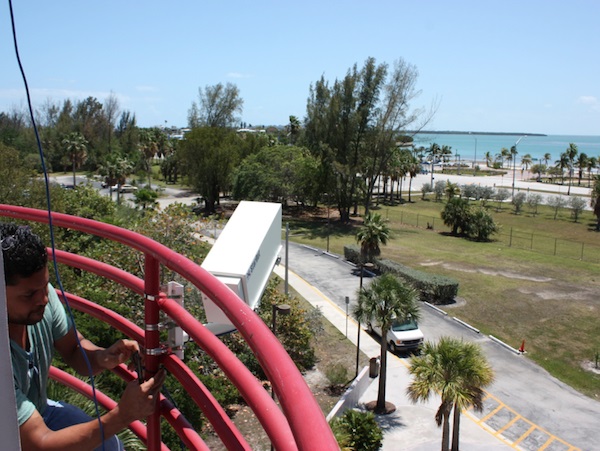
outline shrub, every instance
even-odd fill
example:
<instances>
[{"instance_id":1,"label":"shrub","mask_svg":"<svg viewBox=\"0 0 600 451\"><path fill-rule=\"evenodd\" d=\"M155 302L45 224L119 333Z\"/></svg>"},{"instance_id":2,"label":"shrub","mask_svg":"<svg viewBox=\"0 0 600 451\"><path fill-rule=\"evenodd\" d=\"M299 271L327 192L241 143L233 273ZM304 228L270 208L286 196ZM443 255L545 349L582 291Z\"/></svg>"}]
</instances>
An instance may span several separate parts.
<instances>
[{"instance_id":1,"label":"shrub","mask_svg":"<svg viewBox=\"0 0 600 451\"><path fill-rule=\"evenodd\" d=\"M386 259L375 259L375 264L381 273L390 272L401 278L412 285L419 293L421 300L437 304L452 303L458 292L458 282L454 279L438 275L423 272ZM358 264L360 261L360 250L357 245L344 246L344 255L345 259Z\"/></svg>"},{"instance_id":2,"label":"shrub","mask_svg":"<svg viewBox=\"0 0 600 451\"><path fill-rule=\"evenodd\" d=\"M569 206L571 209L571 215L575 221L573 222L577 222L580 215L584 210L587 203L582 197L576 196L571 198L569 202Z\"/></svg>"},{"instance_id":3,"label":"shrub","mask_svg":"<svg viewBox=\"0 0 600 451\"><path fill-rule=\"evenodd\" d=\"M469 236L478 241L489 241L489 237L493 234L499 232L499 226L494 222L492 217L485 209L480 207L480 208L470 215L470 219L468 231Z\"/></svg>"},{"instance_id":4,"label":"shrub","mask_svg":"<svg viewBox=\"0 0 600 451\"><path fill-rule=\"evenodd\" d=\"M514 196L511 202L514 207L515 213L516 214L520 214L523 205L526 199L526 193L522 192L520 192L515 195Z\"/></svg>"},{"instance_id":5,"label":"shrub","mask_svg":"<svg viewBox=\"0 0 600 451\"><path fill-rule=\"evenodd\" d=\"M464 198L452 197L454 198L449 199L441 213L441 217L445 225L452 228L452 235L467 233L471 219L470 207L468 199Z\"/></svg>"},{"instance_id":6,"label":"shrub","mask_svg":"<svg viewBox=\"0 0 600 451\"><path fill-rule=\"evenodd\" d=\"M329 383L331 387L338 386L344 386L349 380L347 367L341 363L336 363L328 366L325 370L325 375L327 378Z\"/></svg>"},{"instance_id":7,"label":"shrub","mask_svg":"<svg viewBox=\"0 0 600 451\"><path fill-rule=\"evenodd\" d=\"M333 419L330 424L338 443L342 449L348 449L366 451L375 451L380 449L383 438L383 433L376 421L373 413L354 410L346 410L342 416Z\"/></svg>"},{"instance_id":8,"label":"shrub","mask_svg":"<svg viewBox=\"0 0 600 451\"><path fill-rule=\"evenodd\" d=\"M376 259L375 263L382 273L391 273L411 284L419 292L420 300L438 304L452 303L458 292L458 281L444 276L419 271L389 260L381 259Z\"/></svg>"}]
</instances>

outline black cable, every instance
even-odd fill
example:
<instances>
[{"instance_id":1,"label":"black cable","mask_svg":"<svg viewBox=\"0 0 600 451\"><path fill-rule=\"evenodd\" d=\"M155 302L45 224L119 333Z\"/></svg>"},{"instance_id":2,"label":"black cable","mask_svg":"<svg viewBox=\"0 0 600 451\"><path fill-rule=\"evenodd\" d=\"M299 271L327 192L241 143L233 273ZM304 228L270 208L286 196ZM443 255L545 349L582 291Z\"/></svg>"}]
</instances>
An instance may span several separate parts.
<instances>
[{"instance_id":1,"label":"black cable","mask_svg":"<svg viewBox=\"0 0 600 451\"><path fill-rule=\"evenodd\" d=\"M171 402L173 406L179 410L179 409L176 403L170 393L165 384L162 385L161 391L166 398ZM183 440L180 437L179 441L180 447L182 451L185 451L187 448Z\"/></svg>"},{"instance_id":2,"label":"black cable","mask_svg":"<svg viewBox=\"0 0 600 451\"><path fill-rule=\"evenodd\" d=\"M103 425L100 418L100 414L98 402L96 396L96 390L93 372L87 354L81 345L78 335L73 313L69 304L61 281L56 258L55 247L54 231L52 219L51 200L49 185L49 180L44 157L42 146L37 127L32 106L30 93L25 72L22 65L18 48L16 29L12 4L12 0L8 0L15 54L24 84L27 100L28 109L35 136L44 176L49 228L53 260L53 264L58 284L70 318L73 326L77 343L81 351L89 373L96 415L99 426L102 439L102 447L103 451L105 439Z\"/></svg>"}]
</instances>

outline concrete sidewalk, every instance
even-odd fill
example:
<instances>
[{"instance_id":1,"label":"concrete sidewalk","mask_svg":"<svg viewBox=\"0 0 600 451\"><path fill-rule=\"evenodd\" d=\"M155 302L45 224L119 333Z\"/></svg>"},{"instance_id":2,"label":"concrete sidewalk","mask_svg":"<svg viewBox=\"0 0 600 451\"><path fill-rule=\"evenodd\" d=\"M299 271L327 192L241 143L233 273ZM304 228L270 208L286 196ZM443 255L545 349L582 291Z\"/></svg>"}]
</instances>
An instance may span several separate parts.
<instances>
[{"instance_id":1,"label":"concrete sidewalk","mask_svg":"<svg viewBox=\"0 0 600 451\"><path fill-rule=\"evenodd\" d=\"M442 431L435 423L435 414L440 404L439 396L435 396L426 403L412 404L406 396L406 389L411 380L406 361L389 352L386 392L386 400L393 403L397 409L393 414L378 417L378 421L384 432L383 450L393 451L402 450L426 451L440 448ZM348 339L356 345L356 338L358 334L358 324L351 318L347 319L344 311L320 291L292 271L288 271L288 282L298 293L315 307L320 309L324 317L345 334L348 326ZM507 444L499 437L479 423L477 419L466 412L462 417L460 435L461 450L472 451L517 449ZM377 357L380 353L380 344L364 331L361 334L361 349L368 357ZM361 398L359 408L364 408L364 404L377 399L378 387L378 378L373 380ZM285 278L285 266L279 265L273 271L283 279Z\"/></svg>"}]
</instances>

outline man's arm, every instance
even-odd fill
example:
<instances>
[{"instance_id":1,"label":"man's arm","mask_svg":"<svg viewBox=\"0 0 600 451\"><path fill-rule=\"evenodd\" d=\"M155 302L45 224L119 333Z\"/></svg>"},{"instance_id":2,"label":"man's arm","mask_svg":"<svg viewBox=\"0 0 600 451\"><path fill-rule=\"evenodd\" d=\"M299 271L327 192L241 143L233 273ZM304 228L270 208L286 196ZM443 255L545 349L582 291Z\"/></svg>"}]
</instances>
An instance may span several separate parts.
<instances>
[{"instance_id":1,"label":"man's arm","mask_svg":"<svg viewBox=\"0 0 600 451\"><path fill-rule=\"evenodd\" d=\"M89 376L89 370L77 342L76 333L82 348L85 350L92 369L92 373L96 374L106 369L111 369L121 363L128 361L134 352L139 350L139 346L137 342L133 340L119 340L109 348L105 349L97 346L77 332L72 327L65 336L55 342L55 346L65 362L81 375Z\"/></svg>"},{"instance_id":2,"label":"man's arm","mask_svg":"<svg viewBox=\"0 0 600 451\"><path fill-rule=\"evenodd\" d=\"M92 449L99 446L102 442L99 422L95 419L86 423L74 425L57 431L50 430L45 424L41 415L36 410L33 414L20 428L20 434L22 449L35 451L40 450L49 451L53 450L68 451L79 451L83 449ZM129 425L133 421L147 417L154 412L159 394L160 389L165 378L165 370L160 370L155 376L141 384L136 380L129 382L117 406L112 410L101 417L103 433L105 438L111 437Z\"/></svg>"}]
</instances>

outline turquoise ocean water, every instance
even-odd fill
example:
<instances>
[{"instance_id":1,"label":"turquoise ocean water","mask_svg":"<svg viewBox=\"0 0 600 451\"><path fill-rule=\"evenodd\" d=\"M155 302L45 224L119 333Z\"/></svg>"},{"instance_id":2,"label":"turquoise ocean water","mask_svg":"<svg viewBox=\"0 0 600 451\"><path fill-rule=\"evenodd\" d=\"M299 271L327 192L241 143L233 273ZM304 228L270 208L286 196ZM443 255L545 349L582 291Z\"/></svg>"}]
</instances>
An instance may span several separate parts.
<instances>
[{"instance_id":1,"label":"turquoise ocean water","mask_svg":"<svg viewBox=\"0 0 600 451\"><path fill-rule=\"evenodd\" d=\"M469 162L475 159L480 162L485 160L485 154L489 151L493 158L499 153L503 147L510 149L521 138L517 146L517 162L521 161L520 157L526 154L530 154L535 163L536 159L541 160L547 152L552 156L548 165L554 165L555 161L559 159L561 154L568 148L570 143L576 143L579 153L586 153L588 157L600 158L600 136L551 135L543 136L511 135L492 135L471 133L459 134L434 134L430 133L424 134L419 133L414 136L414 143L415 147L423 146L427 148L433 143L450 146L454 155L460 155L461 161Z\"/></svg>"}]
</instances>

